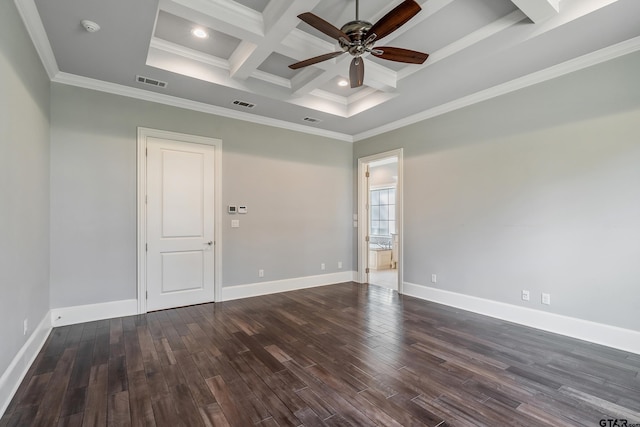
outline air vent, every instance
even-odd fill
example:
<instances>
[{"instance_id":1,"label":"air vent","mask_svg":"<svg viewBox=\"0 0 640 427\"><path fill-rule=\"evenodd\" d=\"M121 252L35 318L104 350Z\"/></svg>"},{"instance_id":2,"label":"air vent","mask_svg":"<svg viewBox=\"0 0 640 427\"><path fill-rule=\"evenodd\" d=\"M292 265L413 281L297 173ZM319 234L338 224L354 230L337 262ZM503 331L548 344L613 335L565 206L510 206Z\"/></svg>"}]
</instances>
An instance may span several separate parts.
<instances>
[{"instance_id":1,"label":"air vent","mask_svg":"<svg viewBox=\"0 0 640 427\"><path fill-rule=\"evenodd\" d=\"M248 108L250 109L255 107L255 104L244 101L238 100L234 100L233 103L235 105L242 106L240 107Z\"/></svg>"},{"instance_id":2,"label":"air vent","mask_svg":"<svg viewBox=\"0 0 640 427\"><path fill-rule=\"evenodd\" d=\"M316 118L309 117L305 117L303 120L310 123L317 123L321 122L321 120Z\"/></svg>"},{"instance_id":3,"label":"air vent","mask_svg":"<svg viewBox=\"0 0 640 427\"><path fill-rule=\"evenodd\" d=\"M136 78L138 82L158 87L162 88L166 88L167 84L166 82L161 81L138 75Z\"/></svg>"}]
</instances>

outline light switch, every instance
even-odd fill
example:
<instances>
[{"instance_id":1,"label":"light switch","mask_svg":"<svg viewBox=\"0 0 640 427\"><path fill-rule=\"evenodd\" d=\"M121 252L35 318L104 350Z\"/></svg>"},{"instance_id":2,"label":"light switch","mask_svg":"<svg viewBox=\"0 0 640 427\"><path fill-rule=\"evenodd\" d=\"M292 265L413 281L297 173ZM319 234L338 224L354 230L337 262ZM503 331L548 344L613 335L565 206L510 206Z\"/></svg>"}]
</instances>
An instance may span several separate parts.
<instances>
[{"instance_id":1,"label":"light switch","mask_svg":"<svg viewBox=\"0 0 640 427\"><path fill-rule=\"evenodd\" d=\"M234 228L238 228L240 227L239 220L231 220L231 227Z\"/></svg>"}]
</instances>

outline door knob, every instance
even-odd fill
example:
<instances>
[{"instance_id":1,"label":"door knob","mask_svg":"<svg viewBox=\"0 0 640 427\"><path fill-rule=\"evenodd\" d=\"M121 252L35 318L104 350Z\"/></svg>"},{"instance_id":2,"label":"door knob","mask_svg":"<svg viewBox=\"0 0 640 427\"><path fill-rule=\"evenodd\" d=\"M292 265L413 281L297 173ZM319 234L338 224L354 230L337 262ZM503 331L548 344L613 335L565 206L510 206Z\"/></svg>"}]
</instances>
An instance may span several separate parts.
<instances>
[{"instance_id":1,"label":"door knob","mask_svg":"<svg viewBox=\"0 0 640 427\"><path fill-rule=\"evenodd\" d=\"M213 245L213 241L209 241L208 243L207 241L207 245L212 246Z\"/></svg>"}]
</instances>

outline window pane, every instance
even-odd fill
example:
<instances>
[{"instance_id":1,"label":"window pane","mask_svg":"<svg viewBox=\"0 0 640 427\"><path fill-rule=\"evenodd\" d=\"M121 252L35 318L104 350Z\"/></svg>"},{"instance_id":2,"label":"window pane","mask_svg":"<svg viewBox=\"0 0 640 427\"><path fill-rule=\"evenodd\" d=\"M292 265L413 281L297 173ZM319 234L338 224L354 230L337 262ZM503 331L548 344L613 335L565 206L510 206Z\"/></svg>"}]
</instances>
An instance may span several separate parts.
<instances>
[{"instance_id":1,"label":"window pane","mask_svg":"<svg viewBox=\"0 0 640 427\"><path fill-rule=\"evenodd\" d=\"M380 205L385 205L389 204L389 190L387 189L383 190L380 190Z\"/></svg>"},{"instance_id":2,"label":"window pane","mask_svg":"<svg viewBox=\"0 0 640 427\"><path fill-rule=\"evenodd\" d=\"M379 219L382 220L388 220L389 218L389 206L385 205L386 206L380 206L379 209Z\"/></svg>"},{"instance_id":3,"label":"window pane","mask_svg":"<svg viewBox=\"0 0 640 427\"><path fill-rule=\"evenodd\" d=\"M388 188L384 189L370 190L370 205L371 235L386 236L396 232L396 215L395 196L396 192L395 188Z\"/></svg>"},{"instance_id":4,"label":"window pane","mask_svg":"<svg viewBox=\"0 0 640 427\"><path fill-rule=\"evenodd\" d=\"M379 201L380 199L379 194L379 190L374 190L370 192L371 197L370 204L373 205L379 205Z\"/></svg>"},{"instance_id":5,"label":"window pane","mask_svg":"<svg viewBox=\"0 0 640 427\"><path fill-rule=\"evenodd\" d=\"M380 214L380 206L371 206L371 220L376 220L376 221L381 219Z\"/></svg>"},{"instance_id":6,"label":"window pane","mask_svg":"<svg viewBox=\"0 0 640 427\"><path fill-rule=\"evenodd\" d=\"M371 233L372 235L376 235L380 234L379 231L379 221L372 221L371 224Z\"/></svg>"},{"instance_id":7,"label":"window pane","mask_svg":"<svg viewBox=\"0 0 640 427\"><path fill-rule=\"evenodd\" d=\"M379 226L379 235L389 235L389 225L388 221L380 221Z\"/></svg>"}]
</instances>

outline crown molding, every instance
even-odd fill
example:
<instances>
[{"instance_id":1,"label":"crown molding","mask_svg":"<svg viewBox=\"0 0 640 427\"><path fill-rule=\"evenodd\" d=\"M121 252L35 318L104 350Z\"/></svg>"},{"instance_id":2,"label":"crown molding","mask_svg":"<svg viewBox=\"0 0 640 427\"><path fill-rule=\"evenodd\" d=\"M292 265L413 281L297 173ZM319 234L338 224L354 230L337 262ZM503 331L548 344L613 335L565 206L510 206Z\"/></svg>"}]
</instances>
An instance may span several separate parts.
<instances>
[{"instance_id":1,"label":"crown molding","mask_svg":"<svg viewBox=\"0 0 640 427\"><path fill-rule=\"evenodd\" d=\"M36 49L45 70L52 82L70 85L104 92L220 116L329 138L349 142L360 141L490 99L617 58L640 50L640 36L564 62L548 68L437 106L388 124L353 135L321 129L276 119L269 118L158 93L113 83L106 82L61 72L54 55L36 6L34 0L13 0ZM517 21L518 17L514 12L513 16L504 17L506 21ZM443 6L452 0L439 0ZM404 78L406 72L400 71L399 79ZM302 35L294 34L299 38L307 38ZM176 0L186 2L199 0ZM265 78L261 75L255 78Z\"/></svg>"},{"instance_id":2,"label":"crown molding","mask_svg":"<svg viewBox=\"0 0 640 427\"><path fill-rule=\"evenodd\" d=\"M269 118L194 101L122 85L79 76L59 71L52 80L53 82L138 99L219 116L305 133L353 143L353 138L347 134L320 129L276 119Z\"/></svg>"},{"instance_id":3,"label":"crown molding","mask_svg":"<svg viewBox=\"0 0 640 427\"><path fill-rule=\"evenodd\" d=\"M155 37L151 38L149 49L155 49L192 60L228 71L230 68L229 61L212 55L171 42Z\"/></svg>"},{"instance_id":4,"label":"crown molding","mask_svg":"<svg viewBox=\"0 0 640 427\"><path fill-rule=\"evenodd\" d=\"M625 41L573 59L510 81L437 106L388 124L357 134L353 136L354 142L363 140L425 120L432 118L503 95L577 71L632 53L640 50L640 36Z\"/></svg>"},{"instance_id":5,"label":"crown molding","mask_svg":"<svg viewBox=\"0 0 640 427\"><path fill-rule=\"evenodd\" d=\"M35 3L33 0L15 0L14 2L29 34L36 50L47 73L50 79L53 79L56 74L60 71L45 30Z\"/></svg>"},{"instance_id":6,"label":"crown molding","mask_svg":"<svg viewBox=\"0 0 640 427\"><path fill-rule=\"evenodd\" d=\"M170 2L195 10L214 19L231 24L236 27L244 28L244 30L261 37L264 37L264 26L262 14L237 2L230 2L226 0L170 0Z\"/></svg>"}]
</instances>

